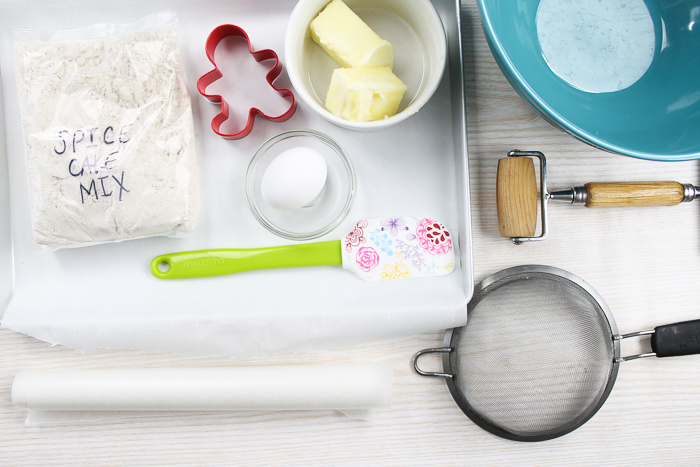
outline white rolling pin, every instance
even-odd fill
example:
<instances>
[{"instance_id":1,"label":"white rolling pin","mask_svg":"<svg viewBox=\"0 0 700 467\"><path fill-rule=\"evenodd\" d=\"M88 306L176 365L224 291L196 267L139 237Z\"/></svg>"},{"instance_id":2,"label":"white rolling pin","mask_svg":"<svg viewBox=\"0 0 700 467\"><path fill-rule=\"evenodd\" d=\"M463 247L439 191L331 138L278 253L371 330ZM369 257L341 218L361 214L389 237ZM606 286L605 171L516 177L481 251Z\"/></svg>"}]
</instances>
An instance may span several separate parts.
<instances>
[{"instance_id":1,"label":"white rolling pin","mask_svg":"<svg viewBox=\"0 0 700 467\"><path fill-rule=\"evenodd\" d=\"M73 411L214 411L249 410L329 410L390 409L393 371L393 362L354 364L236 367L216 368L166 368L83 370L32 370L20 372L15 378L12 388L12 400L15 405L33 410Z\"/></svg>"}]
</instances>

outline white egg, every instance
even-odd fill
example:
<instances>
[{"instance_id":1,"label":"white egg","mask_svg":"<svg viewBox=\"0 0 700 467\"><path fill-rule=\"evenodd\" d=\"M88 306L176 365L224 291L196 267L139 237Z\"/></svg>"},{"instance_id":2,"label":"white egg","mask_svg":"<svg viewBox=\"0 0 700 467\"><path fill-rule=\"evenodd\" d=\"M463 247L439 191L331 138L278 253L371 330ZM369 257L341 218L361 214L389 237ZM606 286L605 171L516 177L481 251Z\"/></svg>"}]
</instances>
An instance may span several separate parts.
<instances>
[{"instance_id":1,"label":"white egg","mask_svg":"<svg viewBox=\"0 0 700 467\"><path fill-rule=\"evenodd\" d=\"M283 210L293 210L302 208L312 202L322 191L327 179L327 165L323 156L313 148L307 147L295 147L280 153L270 164L263 175L261 183L261 193L265 202L272 207Z\"/></svg>"}]
</instances>

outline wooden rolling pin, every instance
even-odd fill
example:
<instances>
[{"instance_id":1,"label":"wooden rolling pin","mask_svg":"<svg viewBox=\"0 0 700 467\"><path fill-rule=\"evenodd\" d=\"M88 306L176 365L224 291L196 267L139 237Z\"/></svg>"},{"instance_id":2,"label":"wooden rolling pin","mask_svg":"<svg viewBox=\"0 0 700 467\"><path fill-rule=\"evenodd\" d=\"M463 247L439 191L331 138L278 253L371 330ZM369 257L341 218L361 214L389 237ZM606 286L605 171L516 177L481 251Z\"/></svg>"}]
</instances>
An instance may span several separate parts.
<instances>
[{"instance_id":1,"label":"wooden rolling pin","mask_svg":"<svg viewBox=\"0 0 700 467\"><path fill-rule=\"evenodd\" d=\"M648 206L671 206L690 201L700 197L700 189L690 184L683 184L673 181L660 181L656 182L594 182L564 190L552 192L543 192L545 202L554 201L594 208ZM537 206L538 196L536 176L532 157L510 157L499 160L497 175L497 206L500 234L504 237L534 237L537 221Z\"/></svg>"}]
</instances>

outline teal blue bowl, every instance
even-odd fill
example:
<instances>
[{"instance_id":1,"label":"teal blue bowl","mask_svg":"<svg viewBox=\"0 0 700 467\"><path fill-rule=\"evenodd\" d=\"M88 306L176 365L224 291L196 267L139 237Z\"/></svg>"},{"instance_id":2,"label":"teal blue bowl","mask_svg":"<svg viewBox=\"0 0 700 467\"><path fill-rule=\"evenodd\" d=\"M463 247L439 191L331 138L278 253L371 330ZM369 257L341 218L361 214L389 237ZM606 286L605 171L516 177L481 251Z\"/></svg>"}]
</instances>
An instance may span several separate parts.
<instances>
[{"instance_id":1,"label":"teal blue bowl","mask_svg":"<svg viewBox=\"0 0 700 467\"><path fill-rule=\"evenodd\" d=\"M511 85L535 111L554 126L600 149L638 158L665 161L700 159L700 0L478 0L484 32L495 59Z\"/></svg>"}]
</instances>

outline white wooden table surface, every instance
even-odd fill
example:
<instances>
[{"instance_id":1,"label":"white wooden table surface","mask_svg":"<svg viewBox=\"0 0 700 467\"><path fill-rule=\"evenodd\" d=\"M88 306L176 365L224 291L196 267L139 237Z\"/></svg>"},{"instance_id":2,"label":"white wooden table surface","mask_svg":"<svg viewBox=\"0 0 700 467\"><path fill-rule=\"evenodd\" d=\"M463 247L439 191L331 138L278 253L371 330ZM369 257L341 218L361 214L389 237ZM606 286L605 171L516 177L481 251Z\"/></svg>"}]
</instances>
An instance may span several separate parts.
<instances>
[{"instance_id":1,"label":"white wooden table surface","mask_svg":"<svg viewBox=\"0 0 700 467\"><path fill-rule=\"evenodd\" d=\"M583 428L556 440L531 444L502 440L478 428L458 409L442 379L421 377L412 371L411 360L416 351L441 344L442 333L432 333L325 353L289 355L260 359L196 358L180 355L111 350L83 354L61 346L56 347L6 330L0 330L0 462L1 466L107 465L111 466L248 465L262 466L381 465L464 465L487 466L520 465L640 465L694 466L700 464L700 357L639 360L622 364L615 387L602 409ZM548 156L550 188L562 188L591 181L636 180L670 180L700 184L698 162L666 163L639 161L598 151L554 129L534 113L512 89L497 67L484 38L474 0L466 0L464 10L475 277L477 281L505 267L532 263L545 264L569 270L586 280L604 297L613 312L620 332L632 332L668 323L700 317L700 238L700 201L670 208L596 210L555 205L550 207L550 237L542 243L517 246L499 237L495 205L495 177L497 160L513 148L542 151ZM337 412L310 412L189 414L39 426L25 426L26 412L11 405L10 390L14 376L22 369L171 367L367 361L388 358L396 359L392 410L380 412L377 421L352 420ZM625 343L622 350L628 354L644 348L643 344ZM425 358L424 366L438 369L437 359Z\"/></svg>"}]
</instances>

